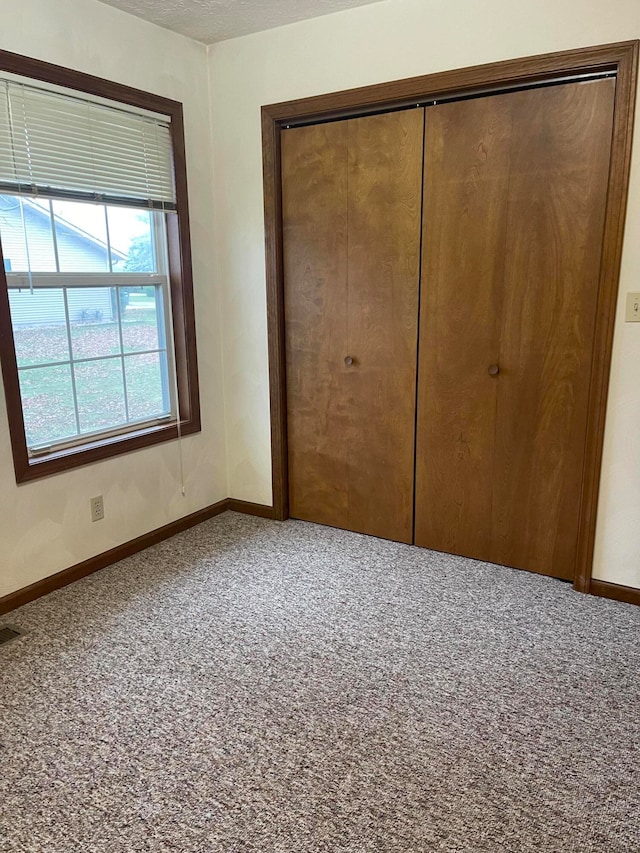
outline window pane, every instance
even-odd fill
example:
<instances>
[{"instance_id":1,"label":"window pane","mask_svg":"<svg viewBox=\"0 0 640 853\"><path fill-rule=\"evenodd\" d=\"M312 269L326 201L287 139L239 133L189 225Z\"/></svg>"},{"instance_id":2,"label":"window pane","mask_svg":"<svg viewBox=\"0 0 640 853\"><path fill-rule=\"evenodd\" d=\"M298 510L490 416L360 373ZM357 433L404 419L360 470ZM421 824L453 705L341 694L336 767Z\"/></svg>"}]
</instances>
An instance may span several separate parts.
<instances>
[{"instance_id":1,"label":"window pane","mask_svg":"<svg viewBox=\"0 0 640 853\"><path fill-rule=\"evenodd\" d=\"M159 353L150 354L125 356L125 365L127 384L127 395L130 420L136 420L169 414L170 406L168 395L168 384L166 376L166 361Z\"/></svg>"},{"instance_id":2,"label":"window pane","mask_svg":"<svg viewBox=\"0 0 640 853\"><path fill-rule=\"evenodd\" d=\"M70 367L64 366L37 368L19 371L20 384L27 442L28 446L50 443L76 434L76 428Z\"/></svg>"},{"instance_id":3,"label":"window pane","mask_svg":"<svg viewBox=\"0 0 640 853\"><path fill-rule=\"evenodd\" d=\"M159 286L147 286L143 288L121 288L120 305L121 309L123 346L125 351L134 351L158 349L165 346L165 342L159 343L158 323L163 324L162 300Z\"/></svg>"},{"instance_id":4,"label":"window pane","mask_svg":"<svg viewBox=\"0 0 640 853\"><path fill-rule=\"evenodd\" d=\"M67 296L70 323L95 322L117 322L117 313L114 289L107 287L79 287L67 289Z\"/></svg>"},{"instance_id":5,"label":"window pane","mask_svg":"<svg viewBox=\"0 0 640 853\"><path fill-rule=\"evenodd\" d=\"M125 423L124 389L121 362L120 357L83 363L75 366L76 389L81 432L85 432L116 427Z\"/></svg>"},{"instance_id":6,"label":"window pane","mask_svg":"<svg viewBox=\"0 0 640 853\"><path fill-rule=\"evenodd\" d=\"M48 200L22 198L6 195L0 195L0 233L6 270L16 272L56 272L56 266L51 224L50 208Z\"/></svg>"},{"instance_id":7,"label":"window pane","mask_svg":"<svg viewBox=\"0 0 640 853\"><path fill-rule=\"evenodd\" d=\"M106 219L104 205L53 200L52 204L56 234L59 268L61 272L109 272Z\"/></svg>"},{"instance_id":8,"label":"window pane","mask_svg":"<svg viewBox=\"0 0 640 853\"><path fill-rule=\"evenodd\" d=\"M120 341L117 318L117 288L68 288L67 294L70 322L70 329L74 359L93 358L116 354L120 352Z\"/></svg>"},{"instance_id":9,"label":"window pane","mask_svg":"<svg viewBox=\"0 0 640 853\"><path fill-rule=\"evenodd\" d=\"M9 299L18 367L22 366L68 360L69 356L63 293L62 289L30 290L26 289L18 290L10 289Z\"/></svg>"},{"instance_id":10,"label":"window pane","mask_svg":"<svg viewBox=\"0 0 640 853\"><path fill-rule=\"evenodd\" d=\"M152 232L152 220L150 212L126 208L109 206L107 210L110 240L112 247L112 268L114 272L140 272L147 273L156 272L156 266Z\"/></svg>"}]
</instances>

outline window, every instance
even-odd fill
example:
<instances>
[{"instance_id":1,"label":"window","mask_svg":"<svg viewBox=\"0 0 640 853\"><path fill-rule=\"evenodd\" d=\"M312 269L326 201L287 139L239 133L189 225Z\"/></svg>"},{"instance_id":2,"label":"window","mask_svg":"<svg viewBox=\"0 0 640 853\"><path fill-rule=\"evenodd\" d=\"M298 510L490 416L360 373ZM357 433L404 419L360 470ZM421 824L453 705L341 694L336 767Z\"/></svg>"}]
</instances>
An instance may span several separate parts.
<instances>
[{"instance_id":1,"label":"window","mask_svg":"<svg viewBox=\"0 0 640 853\"><path fill-rule=\"evenodd\" d=\"M181 104L0 51L0 241L5 292L0 302L0 353L17 482L21 482L199 430L199 413Z\"/></svg>"}]
</instances>

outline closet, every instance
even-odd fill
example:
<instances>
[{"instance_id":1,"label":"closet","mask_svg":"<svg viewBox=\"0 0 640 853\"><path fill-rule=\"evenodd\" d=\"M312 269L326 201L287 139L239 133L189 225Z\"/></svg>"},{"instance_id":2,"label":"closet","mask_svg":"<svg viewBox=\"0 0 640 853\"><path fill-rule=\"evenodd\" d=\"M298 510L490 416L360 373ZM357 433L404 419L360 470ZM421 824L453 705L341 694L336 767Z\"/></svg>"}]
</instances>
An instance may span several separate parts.
<instances>
[{"instance_id":1,"label":"closet","mask_svg":"<svg viewBox=\"0 0 640 853\"><path fill-rule=\"evenodd\" d=\"M566 578L573 577L586 435L586 423L612 135L615 79L606 78L550 85L283 130L281 142L285 343L290 516Z\"/></svg>"}]
</instances>

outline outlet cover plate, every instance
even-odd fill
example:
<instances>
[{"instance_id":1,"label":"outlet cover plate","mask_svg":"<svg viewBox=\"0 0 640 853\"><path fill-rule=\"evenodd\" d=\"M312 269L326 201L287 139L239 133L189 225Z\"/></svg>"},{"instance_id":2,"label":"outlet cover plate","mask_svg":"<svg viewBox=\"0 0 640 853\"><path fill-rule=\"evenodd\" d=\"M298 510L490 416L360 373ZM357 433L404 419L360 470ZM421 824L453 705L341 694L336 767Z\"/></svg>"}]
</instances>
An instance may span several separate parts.
<instances>
[{"instance_id":1,"label":"outlet cover plate","mask_svg":"<svg viewBox=\"0 0 640 853\"><path fill-rule=\"evenodd\" d=\"M91 517L92 522L98 521L104 519L104 507L103 496L101 495L90 499Z\"/></svg>"}]
</instances>

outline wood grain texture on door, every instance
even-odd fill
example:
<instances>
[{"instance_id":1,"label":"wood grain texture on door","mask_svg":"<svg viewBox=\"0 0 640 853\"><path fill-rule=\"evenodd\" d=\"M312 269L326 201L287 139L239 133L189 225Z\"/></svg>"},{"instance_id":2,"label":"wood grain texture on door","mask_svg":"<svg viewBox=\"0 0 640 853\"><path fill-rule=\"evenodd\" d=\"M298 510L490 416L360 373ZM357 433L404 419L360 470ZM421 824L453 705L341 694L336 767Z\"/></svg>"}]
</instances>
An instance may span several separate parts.
<instances>
[{"instance_id":1,"label":"wood grain texture on door","mask_svg":"<svg viewBox=\"0 0 640 853\"><path fill-rule=\"evenodd\" d=\"M285 294L287 416L290 515L331 525L349 516L348 481L352 415L346 393L342 360L347 339L347 296L348 128L344 121L287 130L282 135L283 251Z\"/></svg>"},{"instance_id":2,"label":"wood grain texture on door","mask_svg":"<svg viewBox=\"0 0 640 853\"><path fill-rule=\"evenodd\" d=\"M415 399L420 239L423 110L412 110L284 131L282 138L282 161L288 442L291 516L406 542L412 541L413 509Z\"/></svg>"},{"instance_id":3,"label":"wood grain texture on door","mask_svg":"<svg viewBox=\"0 0 640 853\"><path fill-rule=\"evenodd\" d=\"M421 320L416 489L416 544L565 578L573 578L584 458L587 408L612 133L614 81L609 79L552 86L434 107L427 112L423 270L423 308ZM453 146L464 167L464 189L456 183L455 162L433 168L434 155ZM500 366L496 376L488 372L491 365Z\"/></svg>"},{"instance_id":4,"label":"wood grain texture on door","mask_svg":"<svg viewBox=\"0 0 640 853\"><path fill-rule=\"evenodd\" d=\"M606 79L511 94L513 123L510 181L507 209L506 258L504 281L493 485L492 560L571 580L574 575L585 445L587 408L611 147L615 80Z\"/></svg>"},{"instance_id":5,"label":"wood grain texture on door","mask_svg":"<svg viewBox=\"0 0 640 853\"><path fill-rule=\"evenodd\" d=\"M511 111L503 96L455 102L427 109L425 139L423 248L417 430L415 543L438 550L489 560L491 541L491 487L497 382L488 376L488 365L498 362L505 236L511 138Z\"/></svg>"}]
</instances>

